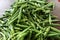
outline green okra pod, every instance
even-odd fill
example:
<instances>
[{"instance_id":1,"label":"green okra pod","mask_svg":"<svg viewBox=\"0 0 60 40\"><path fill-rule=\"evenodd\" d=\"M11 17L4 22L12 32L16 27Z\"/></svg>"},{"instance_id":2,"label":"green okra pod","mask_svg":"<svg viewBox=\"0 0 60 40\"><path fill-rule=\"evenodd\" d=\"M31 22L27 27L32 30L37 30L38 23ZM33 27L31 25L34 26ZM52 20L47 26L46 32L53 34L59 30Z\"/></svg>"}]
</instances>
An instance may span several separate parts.
<instances>
[{"instance_id":1,"label":"green okra pod","mask_svg":"<svg viewBox=\"0 0 60 40\"><path fill-rule=\"evenodd\" d=\"M15 25L25 28L30 26L25 25L17 24Z\"/></svg>"},{"instance_id":2,"label":"green okra pod","mask_svg":"<svg viewBox=\"0 0 60 40\"><path fill-rule=\"evenodd\" d=\"M60 33L51 33L53 34L48 34L49 37L54 36L59 36L60 34Z\"/></svg>"},{"instance_id":3,"label":"green okra pod","mask_svg":"<svg viewBox=\"0 0 60 40\"><path fill-rule=\"evenodd\" d=\"M47 36L49 31L50 31L50 27L48 27L45 32L44 34L45 38Z\"/></svg>"},{"instance_id":4,"label":"green okra pod","mask_svg":"<svg viewBox=\"0 0 60 40\"><path fill-rule=\"evenodd\" d=\"M60 30L56 28L52 27L51 26L51 30L52 30L56 32L60 33Z\"/></svg>"},{"instance_id":5,"label":"green okra pod","mask_svg":"<svg viewBox=\"0 0 60 40\"><path fill-rule=\"evenodd\" d=\"M35 35L35 39L36 38L41 34L42 34L42 33L41 29L40 32Z\"/></svg>"}]
</instances>

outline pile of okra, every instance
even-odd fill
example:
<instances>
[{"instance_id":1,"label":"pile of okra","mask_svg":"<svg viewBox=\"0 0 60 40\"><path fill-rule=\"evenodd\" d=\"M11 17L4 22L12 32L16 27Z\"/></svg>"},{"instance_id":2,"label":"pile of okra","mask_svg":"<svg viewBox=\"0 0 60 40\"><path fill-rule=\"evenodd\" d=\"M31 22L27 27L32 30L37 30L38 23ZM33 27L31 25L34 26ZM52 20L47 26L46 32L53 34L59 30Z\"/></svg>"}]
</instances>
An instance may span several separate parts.
<instances>
[{"instance_id":1,"label":"pile of okra","mask_svg":"<svg viewBox=\"0 0 60 40\"><path fill-rule=\"evenodd\" d=\"M54 3L52 2L47 2L47 0L14 0L16 1L12 4L10 9L5 11L5 15L4 13L3 17L0 17L0 40L60 40L60 30L56 28L56 27L60 26L60 24L56 23L60 21L55 18L57 17L52 14L53 12L54 7Z\"/></svg>"}]
</instances>

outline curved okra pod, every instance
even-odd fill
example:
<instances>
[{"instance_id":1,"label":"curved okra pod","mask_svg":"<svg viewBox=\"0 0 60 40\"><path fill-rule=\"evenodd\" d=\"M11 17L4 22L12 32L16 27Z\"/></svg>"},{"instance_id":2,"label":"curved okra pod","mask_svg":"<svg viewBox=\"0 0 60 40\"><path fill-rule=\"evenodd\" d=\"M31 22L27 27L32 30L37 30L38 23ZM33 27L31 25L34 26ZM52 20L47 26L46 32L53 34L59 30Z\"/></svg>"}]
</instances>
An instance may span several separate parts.
<instances>
[{"instance_id":1,"label":"curved okra pod","mask_svg":"<svg viewBox=\"0 0 60 40\"><path fill-rule=\"evenodd\" d=\"M0 33L2 36L3 37L2 40L6 40L5 36L1 31Z\"/></svg>"}]
</instances>

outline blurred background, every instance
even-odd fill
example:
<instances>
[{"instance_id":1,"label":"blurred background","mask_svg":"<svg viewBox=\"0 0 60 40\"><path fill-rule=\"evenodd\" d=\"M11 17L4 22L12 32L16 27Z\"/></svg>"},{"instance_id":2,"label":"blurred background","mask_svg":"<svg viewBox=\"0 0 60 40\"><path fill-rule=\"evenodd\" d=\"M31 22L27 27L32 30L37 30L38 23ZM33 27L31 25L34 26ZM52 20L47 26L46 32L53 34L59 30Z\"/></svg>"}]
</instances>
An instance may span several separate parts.
<instances>
[{"instance_id":1,"label":"blurred background","mask_svg":"<svg viewBox=\"0 0 60 40\"><path fill-rule=\"evenodd\" d=\"M0 0L0 17L1 17L3 13L4 15L5 10L9 9L11 4L13 4L14 0ZM53 15L56 15L59 20L60 18L60 2L57 0L48 0L49 2L52 1L55 3L55 9L54 7Z\"/></svg>"},{"instance_id":2,"label":"blurred background","mask_svg":"<svg viewBox=\"0 0 60 40\"><path fill-rule=\"evenodd\" d=\"M60 1L58 0L49 0L52 1L55 3L55 7L53 12L54 16L55 14L60 21Z\"/></svg>"},{"instance_id":3,"label":"blurred background","mask_svg":"<svg viewBox=\"0 0 60 40\"><path fill-rule=\"evenodd\" d=\"M5 10L9 9L11 4L13 4L14 0L0 0L0 17L4 14Z\"/></svg>"}]
</instances>

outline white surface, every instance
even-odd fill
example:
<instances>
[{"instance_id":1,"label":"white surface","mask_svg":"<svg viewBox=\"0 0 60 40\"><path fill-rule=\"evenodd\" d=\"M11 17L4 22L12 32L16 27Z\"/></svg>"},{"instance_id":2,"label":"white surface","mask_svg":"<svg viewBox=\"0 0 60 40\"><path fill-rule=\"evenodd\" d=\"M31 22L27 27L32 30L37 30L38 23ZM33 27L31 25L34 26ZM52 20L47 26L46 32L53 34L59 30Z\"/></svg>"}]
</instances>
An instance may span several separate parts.
<instances>
[{"instance_id":1,"label":"white surface","mask_svg":"<svg viewBox=\"0 0 60 40\"><path fill-rule=\"evenodd\" d=\"M9 9L11 4L13 3L13 0L0 0L0 16L2 16L2 15L6 9Z\"/></svg>"}]
</instances>

